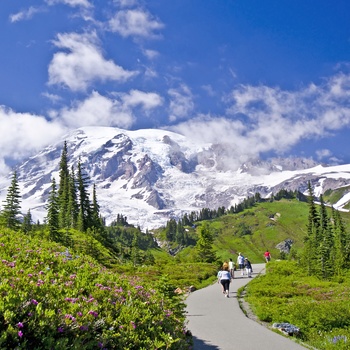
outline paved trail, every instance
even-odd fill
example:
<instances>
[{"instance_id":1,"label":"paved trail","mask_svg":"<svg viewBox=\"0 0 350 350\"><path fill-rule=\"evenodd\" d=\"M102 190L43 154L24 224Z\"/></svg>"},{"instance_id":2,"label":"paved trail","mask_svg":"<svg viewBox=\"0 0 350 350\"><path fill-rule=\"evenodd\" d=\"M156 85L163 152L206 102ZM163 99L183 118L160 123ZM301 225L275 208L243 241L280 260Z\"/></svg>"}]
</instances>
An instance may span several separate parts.
<instances>
[{"instance_id":1,"label":"paved trail","mask_svg":"<svg viewBox=\"0 0 350 350\"><path fill-rule=\"evenodd\" d=\"M186 307L188 323L188 328L192 332L194 339L194 350L301 350L305 350L306 348L298 344L291 339L270 330L256 322L246 317L240 308L237 298L237 290L251 280L245 276L242 278L239 271L235 271L235 277L230 286L230 298L225 298L221 291L221 286L216 283L203 289L196 291L188 296L186 300ZM253 267L253 278L264 270L265 264L255 264Z\"/></svg>"}]
</instances>

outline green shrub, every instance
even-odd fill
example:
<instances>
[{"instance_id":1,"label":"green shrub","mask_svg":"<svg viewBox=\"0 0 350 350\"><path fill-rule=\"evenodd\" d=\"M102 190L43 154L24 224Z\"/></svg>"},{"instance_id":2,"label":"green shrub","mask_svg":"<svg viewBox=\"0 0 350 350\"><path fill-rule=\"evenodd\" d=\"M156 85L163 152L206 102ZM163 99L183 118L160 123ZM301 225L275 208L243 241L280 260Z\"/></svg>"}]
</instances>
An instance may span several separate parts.
<instances>
[{"instance_id":1,"label":"green shrub","mask_svg":"<svg viewBox=\"0 0 350 350\"><path fill-rule=\"evenodd\" d=\"M300 328L303 340L310 345L320 350L337 349L350 349L350 307L349 303L350 289L350 280L346 274L342 283L321 280L315 277L309 277L299 268L295 262L285 261L277 261L268 263L266 274L251 281L246 287L247 299L256 315L263 321L274 323L288 322Z\"/></svg>"},{"instance_id":2,"label":"green shrub","mask_svg":"<svg viewBox=\"0 0 350 350\"><path fill-rule=\"evenodd\" d=\"M2 278L0 284L0 349L7 349L121 349L188 349L192 339L186 336L184 308L183 300L173 292L173 287L162 280L157 284L150 284L139 278L118 274L100 265L88 257L80 257L57 245L5 230L0 236L0 252L1 256L0 271Z\"/></svg>"}]
</instances>

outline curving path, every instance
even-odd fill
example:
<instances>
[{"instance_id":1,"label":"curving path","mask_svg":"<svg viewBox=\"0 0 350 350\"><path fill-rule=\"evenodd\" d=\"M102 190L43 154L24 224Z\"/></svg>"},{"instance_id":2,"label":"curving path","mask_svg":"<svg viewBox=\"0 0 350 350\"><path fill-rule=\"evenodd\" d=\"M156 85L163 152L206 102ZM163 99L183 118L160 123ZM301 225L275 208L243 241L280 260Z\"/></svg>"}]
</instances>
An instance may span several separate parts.
<instances>
[{"instance_id":1,"label":"curving path","mask_svg":"<svg viewBox=\"0 0 350 350\"><path fill-rule=\"evenodd\" d=\"M186 308L188 324L188 328L192 333L194 341L194 350L284 350L303 350L305 347L296 343L291 339L270 330L256 322L246 317L240 308L237 298L237 290L246 284L251 280L245 276L241 277L240 272L236 270L235 277L230 285L230 298L225 298L221 291L221 285L216 283L210 286L190 294L186 299ZM265 264L253 264L253 278L264 271Z\"/></svg>"}]
</instances>

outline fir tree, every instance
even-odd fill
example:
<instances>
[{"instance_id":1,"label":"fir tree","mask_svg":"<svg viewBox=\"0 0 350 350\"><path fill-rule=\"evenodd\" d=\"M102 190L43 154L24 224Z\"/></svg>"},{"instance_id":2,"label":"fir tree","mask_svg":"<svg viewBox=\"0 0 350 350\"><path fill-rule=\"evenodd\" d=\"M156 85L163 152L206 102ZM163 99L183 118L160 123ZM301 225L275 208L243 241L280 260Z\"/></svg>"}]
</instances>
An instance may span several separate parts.
<instances>
[{"instance_id":1,"label":"fir tree","mask_svg":"<svg viewBox=\"0 0 350 350\"><path fill-rule=\"evenodd\" d=\"M32 218L30 210L30 208L27 213L24 217L22 225L22 229L24 233L28 233L32 231L33 227L32 222Z\"/></svg>"},{"instance_id":2,"label":"fir tree","mask_svg":"<svg viewBox=\"0 0 350 350\"><path fill-rule=\"evenodd\" d=\"M59 200L57 192L57 188L55 178L53 178L52 181L50 196L49 196L47 208L48 212L47 213L47 222L49 230L50 238L53 240L57 241L59 238L59 233L58 235L59 227Z\"/></svg>"},{"instance_id":3,"label":"fir tree","mask_svg":"<svg viewBox=\"0 0 350 350\"><path fill-rule=\"evenodd\" d=\"M59 224L60 228L66 228L70 227L69 213L68 209L69 203L69 177L68 160L67 143L65 140L64 144L59 165L59 185L57 193L58 194L59 210Z\"/></svg>"},{"instance_id":4,"label":"fir tree","mask_svg":"<svg viewBox=\"0 0 350 350\"><path fill-rule=\"evenodd\" d=\"M350 263L350 238L348 233L346 233L345 227L340 215L339 211L336 211L333 207L332 212L333 221L334 243L334 248L332 252L334 265L334 274L339 276L343 274L344 269L348 268Z\"/></svg>"},{"instance_id":5,"label":"fir tree","mask_svg":"<svg viewBox=\"0 0 350 350\"><path fill-rule=\"evenodd\" d=\"M5 225L9 228L13 229L17 229L20 225L19 215L21 214L21 206L20 204L21 200L18 181L17 176L17 172L15 171L12 178L11 183L8 189L3 211L2 210L2 215Z\"/></svg>"},{"instance_id":6,"label":"fir tree","mask_svg":"<svg viewBox=\"0 0 350 350\"><path fill-rule=\"evenodd\" d=\"M304 240L305 243L304 248L303 260L303 264L306 268L309 275L315 274L319 267L318 262L320 235L320 225L319 218L314 200L314 195L310 181L308 184L308 201L309 211L307 229L307 234Z\"/></svg>"},{"instance_id":7,"label":"fir tree","mask_svg":"<svg viewBox=\"0 0 350 350\"><path fill-rule=\"evenodd\" d=\"M175 219L170 219L167 223L165 231L166 237L167 240L171 242L175 241L175 238L177 230L177 224Z\"/></svg>"},{"instance_id":8,"label":"fir tree","mask_svg":"<svg viewBox=\"0 0 350 350\"><path fill-rule=\"evenodd\" d=\"M186 241L185 240L185 234L184 236L185 230L181 222L178 222L176 232L175 238L176 242L180 245L185 245Z\"/></svg>"},{"instance_id":9,"label":"fir tree","mask_svg":"<svg viewBox=\"0 0 350 350\"><path fill-rule=\"evenodd\" d=\"M79 204L78 225L78 229L84 233L91 225L92 220L91 219L92 215L91 214L91 206L87 189L89 180L87 176L83 172L81 161L79 159L78 166L77 180L78 188Z\"/></svg>"},{"instance_id":10,"label":"fir tree","mask_svg":"<svg viewBox=\"0 0 350 350\"><path fill-rule=\"evenodd\" d=\"M318 246L319 244L319 256L321 271L323 278L326 278L333 274L333 263L332 258L333 258L331 253L333 249L334 243L332 228L330 222L324 202L322 194L320 197L320 207L319 211L320 225L319 230L320 232Z\"/></svg>"},{"instance_id":11,"label":"fir tree","mask_svg":"<svg viewBox=\"0 0 350 350\"><path fill-rule=\"evenodd\" d=\"M132 241L131 248L131 259L134 266L136 266L140 264L142 259L141 253L139 247L139 240L137 234L135 233Z\"/></svg>"},{"instance_id":12,"label":"fir tree","mask_svg":"<svg viewBox=\"0 0 350 350\"><path fill-rule=\"evenodd\" d=\"M91 211L92 211L92 226L99 230L100 229L103 227L102 222L102 220L100 216L100 207L97 200L96 190L96 186L94 183L93 188L93 195Z\"/></svg>"},{"instance_id":13,"label":"fir tree","mask_svg":"<svg viewBox=\"0 0 350 350\"><path fill-rule=\"evenodd\" d=\"M77 228L78 217L79 213L79 208L77 196L77 191L75 175L74 167L72 165L69 175L69 183L68 205L69 225L72 228Z\"/></svg>"},{"instance_id":14,"label":"fir tree","mask_svg":"<svg viewBox=\"0 0 350 350\"><path fill-rule=\"evenodd\" d=\"M208 226L204 226L206 227L202 227L200 231L199 238L196 245L198 256L198 260L201 262L206 262L210 263L215 261L216 259L215 253L213 247L213 240L214 242L213 236L210 232Z\"/></svg>"}]
</instances>

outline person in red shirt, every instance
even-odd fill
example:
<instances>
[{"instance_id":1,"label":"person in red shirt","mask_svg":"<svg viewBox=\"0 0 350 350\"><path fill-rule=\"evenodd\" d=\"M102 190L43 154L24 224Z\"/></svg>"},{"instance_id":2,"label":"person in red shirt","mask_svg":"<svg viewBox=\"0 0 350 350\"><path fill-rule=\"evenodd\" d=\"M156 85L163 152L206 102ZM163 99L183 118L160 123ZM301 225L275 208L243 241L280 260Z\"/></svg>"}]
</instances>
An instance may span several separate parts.
<instances>
[{"instance_id":1,"label":"person in red shirt","mask_svg":"<svg viewBox=\"0 0 350 350\"><path fill-rule=\"evenodd\" d=\"M267 264L271 259L271 255L269 251L267 249L265 253L264 252L264 257L266 261Z\"/></svg>"}]
</instances>

